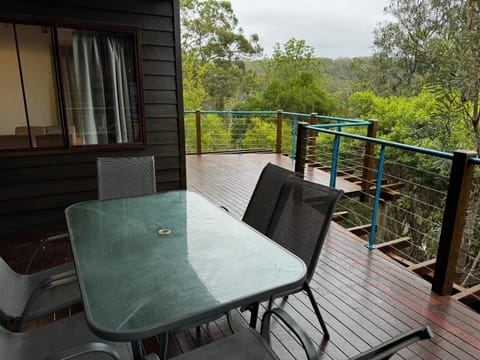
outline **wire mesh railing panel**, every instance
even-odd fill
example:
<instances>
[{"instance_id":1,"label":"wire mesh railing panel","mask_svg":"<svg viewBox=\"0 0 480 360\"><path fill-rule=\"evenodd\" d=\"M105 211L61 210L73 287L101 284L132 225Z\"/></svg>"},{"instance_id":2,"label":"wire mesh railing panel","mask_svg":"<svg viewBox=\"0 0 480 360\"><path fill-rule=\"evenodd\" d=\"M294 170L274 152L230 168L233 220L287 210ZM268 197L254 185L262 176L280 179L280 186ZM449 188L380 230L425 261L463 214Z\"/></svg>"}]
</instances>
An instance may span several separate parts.
<instances>
[{"instance_id":1,"label":"wire mesh railing panel","mask_svg":"<svg viewBox=\"0 0 480 360\"><path fill-rule=\"evenodd\" d=\"M381 211L377 216L380 220L377 225L376 243L382 243L402 238L406 240L394 248L396 255L412 264L421 263L436 257L442 224L447 193L451 161L442 159L431 163L432 158L427 155L410 153L400 154L395 149L389 149L389 156L385 163L382 185L385 189L382 198L382 206Z\"/></svg>"},{"instance_id":2,"label":"wire mesh railing panel","mask_svg":"<svg viewBox=\"0 0 480 360\"><path fill-rule=\"evenodd\" d=\"M219 111L196 114L187 111L185 115L185 131L186 153L199 153L197 144L200 140L201 146L201 152L248 151L277 151L277 142L281 142L280 149L282 153L291 155L296 143L296 132L292 116L286 116L278 118L278 114L274 112L223 112ZM277 132L279 121L281 128L281 136L280 140Z\"/></svg>"},{"instance_id":3,"label":"wire mesh railing panel","mask_svg":"<svg viewBox=\"0 0 480 360\"><path fill-rule=\"evenodd\" d=\"M269 116L251 116L243 115L241 116L233 116L230 118L231 134L234 145L233 149L238 150L274 150L276 142L276 121L275 117Z\"/></svg>"},{"instance_id":4,"label":"wire mesh railing panel","mask_svg":"<svg viewBox=\"0 0 480 360\"><path fill-rule=\"evenodd\" d=\"M429 155L392 148L386 148L381 177L379 181L380 146L376 145L373 154L366 154L366 141L341 136L336 165L337 185L341 179L355 186L355 190L346 190L346 195L337 208L337 212L343 212L340 224L370 242L374 225L374 245L383 248L391 255L406 265L419 264L436 257L448 186L451 160L433 157ZM307 147L306 167L316 165L317 170L330 172L333 165L332 156L335 150L334 138L331 134L319 132L316 136L311 134L306 143L315 142L314 153ZM380 187L378 200L376 203L377 183ZM344 182L336 187L345 186Z\"/></svg>"},{"instance_id":5,"label":"wire mesh railing panel","mask_svg":"<svg viewBox=\"0 0 480 360\"><path fill-rule=\"evenodd\" d=\"M457 274L456 283L465 288L469 288L474 286L480 284L480 169L477 165L474 170L472 186L469 198L469 204L464 227L462 241L460 245L457 263ZM478 302L480 299L480 290L476 296L474 292L471 296L476 297Z\"/></svg>"},{"instance_id":6,"label":"wire mesh railing panel","mask_svg":"<svg viewBox=\"0 0 480 360\"><path fill-rule=\"evenodd\" d=\"M197 146L196 139L197 135L196 130L196 117L195 113L185 113L184 118L185 140L185 150L187 154L196 153L197 151Z\"/></svg>"}]
</instances>

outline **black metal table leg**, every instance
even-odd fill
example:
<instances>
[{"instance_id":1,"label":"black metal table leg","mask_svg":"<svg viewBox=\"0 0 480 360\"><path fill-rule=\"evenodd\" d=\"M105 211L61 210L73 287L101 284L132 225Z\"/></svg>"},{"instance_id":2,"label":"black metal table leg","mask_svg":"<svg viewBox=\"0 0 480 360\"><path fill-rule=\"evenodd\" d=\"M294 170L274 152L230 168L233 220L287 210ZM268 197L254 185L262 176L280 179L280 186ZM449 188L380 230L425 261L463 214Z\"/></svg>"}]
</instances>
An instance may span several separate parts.
<instances>
[{"instance_id":1,"label":"black metal table leg","mask_svg":"<svg viewBox=\"0 0 480 360\"><path fill-rule=\"evenodd\" d=\"M256 327L259 309L259 302L256 302L256 303L249 305L251 313L250 323L250 327L255 329Z\"/></svg>"}]
</instances>

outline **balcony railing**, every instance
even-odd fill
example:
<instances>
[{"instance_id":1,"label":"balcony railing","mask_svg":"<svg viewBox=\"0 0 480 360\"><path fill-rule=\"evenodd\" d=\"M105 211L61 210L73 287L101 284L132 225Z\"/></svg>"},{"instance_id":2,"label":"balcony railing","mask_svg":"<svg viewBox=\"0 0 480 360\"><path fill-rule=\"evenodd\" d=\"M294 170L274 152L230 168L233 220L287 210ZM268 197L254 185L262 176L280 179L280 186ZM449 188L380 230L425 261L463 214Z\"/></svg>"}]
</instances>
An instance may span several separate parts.
<instances>
[{"instance_id":1,"label":"balcony railing","mask_svg":"<svg viewBox=\"0 0 480 360\"><path fill-rule=\"evenodd\" d=\"M480 162L475 152L458 150L452 154L375 138L378 122L279 111L235 112L207 111L185 111L187 153L195 153L233 151L272 151L296 158L296 171L302 173L322 170L330 173L330 186L335 186L339 176L358 185L358 191L342 201L337 219L346 228L367 240L369 249L379 248L421 275L432 278L433 289L440 294L451 294L479 284L480 280L479 252L480 246L480 222L477 216L479 192L477 182Z\"/></svg>"}]
</instances>

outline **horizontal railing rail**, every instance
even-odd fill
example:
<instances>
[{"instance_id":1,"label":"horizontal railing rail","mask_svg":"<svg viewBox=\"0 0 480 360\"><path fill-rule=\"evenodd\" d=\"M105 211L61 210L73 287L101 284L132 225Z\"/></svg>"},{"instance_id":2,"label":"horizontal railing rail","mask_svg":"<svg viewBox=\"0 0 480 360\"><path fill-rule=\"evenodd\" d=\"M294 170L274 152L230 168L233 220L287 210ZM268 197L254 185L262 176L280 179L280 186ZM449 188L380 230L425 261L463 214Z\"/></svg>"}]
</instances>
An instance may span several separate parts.
<instances>
[{"instance_id":1,"label":"horizontal railing rail","mask_svg":"<svg viewBox=\"0 0 480 360\"><path fill-rule=\"evenodd\" d=\"M311 130L316 130L320 132L346 137L372 143L396 148L409 151L416 152L437 157L453 160L454 156L453 153L449 153L430 149L394 142L377 138L373 138L354 134L344 133L338 131L328 130L323 128L326 126L318 125L312 125L305 128ZM332 127L340 125L334 124L333 123ZM480 159L471 159L474 160L480 160Z\"/></svg>"}]
</instances>

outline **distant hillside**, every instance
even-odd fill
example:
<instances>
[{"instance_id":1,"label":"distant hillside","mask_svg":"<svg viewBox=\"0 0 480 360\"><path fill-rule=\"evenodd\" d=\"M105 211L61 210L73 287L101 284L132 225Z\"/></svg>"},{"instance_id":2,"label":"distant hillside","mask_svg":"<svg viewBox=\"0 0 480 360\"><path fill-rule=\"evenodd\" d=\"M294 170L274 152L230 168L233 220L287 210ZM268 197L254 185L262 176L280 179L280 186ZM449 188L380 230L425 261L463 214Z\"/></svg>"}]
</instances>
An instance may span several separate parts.
<instances>
[{"instance_id":1,"label":"distant hillside","mask_svg":"<svg viewBox=\"0 0 480 360\"><path fill-rule=\"evenodd\" d=\"M372 62L372 57L357 57L355 58L339 58L335 59L325 58L319 58L323 66L323 69L329 83L328 88L329 92L334 93L348 87L358 76L358 71ZM264 74L264 69L263 64L269 59L262 59L258 60L249 60L245 61L245 69L251 71L258 75Z\"/></svg>"}]
</instances>

